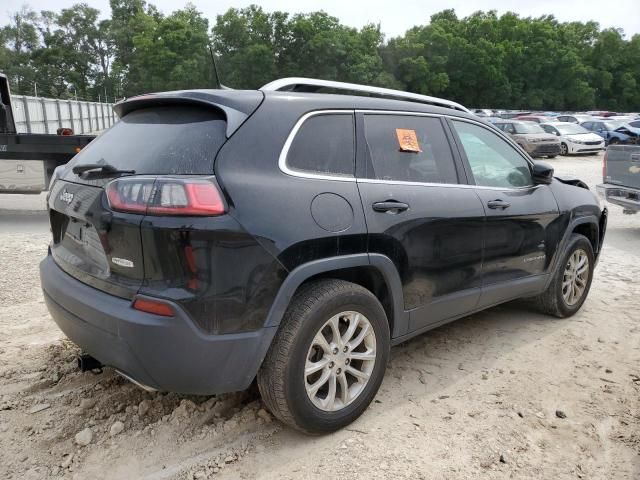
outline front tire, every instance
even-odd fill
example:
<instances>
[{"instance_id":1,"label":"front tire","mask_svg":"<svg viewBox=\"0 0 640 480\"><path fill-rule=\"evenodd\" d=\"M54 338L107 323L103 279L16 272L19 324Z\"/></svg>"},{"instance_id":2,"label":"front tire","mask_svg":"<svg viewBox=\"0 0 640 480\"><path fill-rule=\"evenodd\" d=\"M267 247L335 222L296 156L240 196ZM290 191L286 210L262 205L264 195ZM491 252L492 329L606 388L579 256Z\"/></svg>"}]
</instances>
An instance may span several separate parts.
<instances>
[{"instance_id":1,"label":"front tire","mask_svg":"<svg viewBox=\"0 0 640 480\"><path fill-rule=\"evenodd\" d=\"M553 278L546 291L534 299L543 312L561 318L565 318L573 315L580 309L587 297L593 277L593 271L595 264L595 259L591 243L585 236L573 233L563 256L560 260Z\"/></svg>"},{"instance_id":2,"label":"front tire","mask_svg":"<svg viewBox=\"0 0 640 480\"><path fill-rule=\"evenodd\" d=\"M328 279L305 285L294 296L258 374L258 384L264 403L275 416L286 424L306 433L319 434L335 431L351 423L363 413L375 396L383 379L389 354L390 340L389 326L383 306L370 291L356 284L336 279Z\"/></svg>"}]
</instances>

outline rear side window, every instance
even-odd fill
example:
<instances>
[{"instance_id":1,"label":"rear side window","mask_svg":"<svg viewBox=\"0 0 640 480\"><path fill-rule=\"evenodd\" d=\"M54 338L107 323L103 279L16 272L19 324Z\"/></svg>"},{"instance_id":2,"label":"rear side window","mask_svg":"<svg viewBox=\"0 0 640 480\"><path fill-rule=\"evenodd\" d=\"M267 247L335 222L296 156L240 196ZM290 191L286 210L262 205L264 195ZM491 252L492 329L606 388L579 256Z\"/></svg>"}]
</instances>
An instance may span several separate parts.
<instances>
[{"instance_id":1,"label":"rear side window","mask_svg":"<svg viewBox=\"0 0 640 480\"><path fill-rule=\"evenodd\" d=\"M138 174L212 174L215 155L226 139L226 121L224 115L217 110L191 106L180 106L176 105L150 108L133 111L124 117L112 127L92 142L75 157L74 166L86 164L108 164L120 169L133 169Z\"/></svg>"},{"instance_id":2,"label":"rear side window","mask_svg":"<svg viewBox=\"0 0 640 480\"><path fill-rule=\"evenodd\" d=\"M296 135L289 149L286 160L287 167L293 170L317 174L354 176L355 145L353 114L324 114L310 117L302 125Z\"/></svg>"},{"instance_id":3,"label":"rear side window","mask_svg":"<svg viewBox=\"0 0 640 480\"><path fill-rule=\"evenodd\" d=\"M367 178L394 181L404 181L424 183L458 183L453 156L441 122L439 118L404 115L371 115L364 116L366 142L370 159L366 173ZM402 135L408 135L408 143L416 147L411 150L402 144Z\"/></svg>"}]
</instances>

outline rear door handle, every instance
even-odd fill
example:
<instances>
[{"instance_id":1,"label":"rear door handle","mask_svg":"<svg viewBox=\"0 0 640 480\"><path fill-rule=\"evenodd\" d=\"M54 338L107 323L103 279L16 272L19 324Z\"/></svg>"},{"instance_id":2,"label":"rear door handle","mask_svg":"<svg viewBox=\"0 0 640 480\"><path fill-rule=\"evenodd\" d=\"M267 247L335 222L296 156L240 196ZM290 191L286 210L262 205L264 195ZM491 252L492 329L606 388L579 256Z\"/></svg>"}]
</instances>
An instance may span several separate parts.
<instances>
[{"instance_id":1,"label":"rear door handle","mask_svg":"<svg viewBox=\"0 0 640 480\"><path fill-rule=\"evenodd\" d=\"M372 205L373 210L377 212L384 212L392 214L396 214L405 211L409 208L408 204L402 202L392 201L385 201L383 202L377 202Z\"/></svg>"},{"instance_id":2,"label":"rear door handle","mask_svg":"<svg viewBox=\"0 0 640 480\"><path fill-rule=\"evenodd\" d=\"M496 199L498 200L488 201L487 206L491 209L501 209L503 210L509 207L510 207L511 204L500 199Z\"/></svg>"}]
</instances>

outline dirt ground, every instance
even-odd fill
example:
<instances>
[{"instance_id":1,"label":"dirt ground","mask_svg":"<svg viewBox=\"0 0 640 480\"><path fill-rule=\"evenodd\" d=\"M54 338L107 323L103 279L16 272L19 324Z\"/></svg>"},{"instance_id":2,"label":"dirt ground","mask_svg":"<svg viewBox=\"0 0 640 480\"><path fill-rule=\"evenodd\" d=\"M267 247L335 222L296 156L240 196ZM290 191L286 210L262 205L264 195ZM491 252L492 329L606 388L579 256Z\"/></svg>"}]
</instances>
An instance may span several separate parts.
<instances>
[{"instance_id":1,"label":"dirt ground","mask_svg":"<svg viewBox=\"0 0 640 480\"><path fill-rule=\"evenodd\" d=\"M77 348L63 337L49 317L39 287L37 264L46 253L48 231L44 215L0 214L0 479L76 478L263 479L335 478L392 479L503 479L640 479L640 240L640 215L626 216L612 205L608 234L589 297L582 310L572 318L560 320L541 315L520 301L504 305L444 326L394 348L384 383L368 411L347 429L322 437L306 437L282 426L264 410L255 390L217 397L197 397L145 392L106 369L103 374L79 373L74 366ZM557 172L577 175L593 186L601 179L601 159L597 156L552 160Z\"/></svg>"}]
</instances>

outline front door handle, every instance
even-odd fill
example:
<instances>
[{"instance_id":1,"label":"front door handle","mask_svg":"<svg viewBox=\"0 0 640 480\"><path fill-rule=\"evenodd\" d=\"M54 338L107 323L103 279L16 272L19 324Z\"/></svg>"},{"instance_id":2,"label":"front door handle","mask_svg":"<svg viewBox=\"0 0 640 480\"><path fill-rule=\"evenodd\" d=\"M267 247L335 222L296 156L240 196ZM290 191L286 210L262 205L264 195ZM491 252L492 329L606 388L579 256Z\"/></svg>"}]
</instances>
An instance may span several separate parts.
<instances>
[{"instance_id":1,"label":"front door handle","mask_svg":"<svg viewBox=\"0 0 640 480\"><path fill-rule=\"evenodd\" d=\"M500 199L497 199L492 201L488 201L487 206L491 209L501 209L503 210L509 207L510 207L511 204Z\"/></svg>"},{"instance_id":2,"label":"front door handle","mask_svg":"<svg viewBox=\"0 0 640 480\"><path fill-rule=\"evenodd\" d=\"M396 214L405 211L409 208L409 205L405 203L389 200L390 201L377 202L372 205L373 210L377 212L384 212L392 214Z\"/></svg>"}]
</instances>

